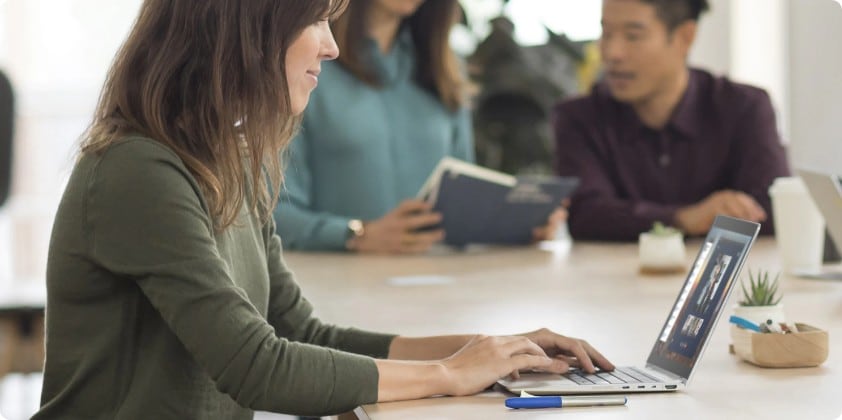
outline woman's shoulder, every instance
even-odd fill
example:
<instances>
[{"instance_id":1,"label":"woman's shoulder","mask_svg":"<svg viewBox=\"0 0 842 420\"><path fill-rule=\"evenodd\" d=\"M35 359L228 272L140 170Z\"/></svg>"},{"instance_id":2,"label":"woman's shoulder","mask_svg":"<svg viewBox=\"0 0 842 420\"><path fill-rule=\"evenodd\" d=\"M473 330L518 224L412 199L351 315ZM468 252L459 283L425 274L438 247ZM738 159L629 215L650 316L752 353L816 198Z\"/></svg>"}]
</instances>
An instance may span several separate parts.
<instances>
[{"instance_id":1,"label":"woman's shoulder","mask_svg":"<svg viewBox=\"0 0 842 420\"><path fill-rule=\"evenodd\" d=\"M97 152L83 152L81 160L91 162L98 173L113 171L124 172L141 172L151 170L156 166L174 166L180 168L186 168L181 159L173 150L161 142L139 134L128 134L114 140L107 146Z\"/></svg>"},{"instance_id":2,"label":"woman's shoulder","mask_svg":"<svg viewBox=\"0 0 842 420\"><path fill-rule=\"evenodd\" d=\"M79 165L84 171L89 173L89 180L101 186L120 186L129 183L136 186L141 184L148 185L155 185L159 188L165 185L171 185L175 179L186 178L189 184L193 184L192 176L179 156L170 148L164 144L146 136L132 134L123 136L113 141L105 148L97 152L86 152L82 154ZM181 184L184 180L176 182Z\"/></svg>"},{"instance_id":3,"label":"woman's shoulder","mask_svg":"<svg viewBox=\"0 0 842 420\"><path fill-rule=\"evenodd\" d=\"M148 159L161 159L182 161L177 154L170 148L161 142L139 134L128 134L114 140L101 154L103 158L114 159L127 159L135 161L142 161Z\"/></svg>"}]
</instances>

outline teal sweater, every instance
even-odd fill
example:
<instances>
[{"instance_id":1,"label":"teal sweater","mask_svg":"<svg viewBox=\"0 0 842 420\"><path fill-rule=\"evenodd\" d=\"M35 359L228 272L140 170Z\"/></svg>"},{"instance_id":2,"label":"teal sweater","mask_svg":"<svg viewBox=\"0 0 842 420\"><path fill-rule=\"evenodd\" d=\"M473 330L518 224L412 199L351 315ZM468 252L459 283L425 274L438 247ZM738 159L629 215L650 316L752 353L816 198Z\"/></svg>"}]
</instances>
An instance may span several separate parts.
<instances>
[{"instance_id":1,"label":"teal sweater","mask_svg":"<svg viewBox=\"0 0 842 420\"><path fill-rule=\"evenodd\" d=\"M311 96L300 134L293 140L285 174L285 182L275 214L278 231L287 248L315 250L344 250L347 221L354 218L369 220L380 218L404 200L414 197L441 157L450 156L473 161L473 134L469 112L465 108L453 113L434 95L417 84L414 79L416 57L408 31L403 31L389 54L383 56L371 40L367 50L384 81L383 87L372 87L357 79L336 62L323 63L318 87Z\"/></svg>"},{"instance_id":2,"label":"teal sweater","mask_svg":"<svg viewBox=\"0 0 842 420\"><path fill-rule=\"evenodd\" d=\"M194 178L175 154L160 143L144 138L129 138L116 143L100 155L84 155L74 169L56 216L50 246L47 276L47 352L40 412L33 419L251 419L253 409L307 415L337 413L377 399L378 372L372 357L385 357L392 337L320 324L282 260L280 243L271 222L264 225L253 215L243 210L235 225L220 233L213 233L207 205Z\"/></svg>"}]
</instances>

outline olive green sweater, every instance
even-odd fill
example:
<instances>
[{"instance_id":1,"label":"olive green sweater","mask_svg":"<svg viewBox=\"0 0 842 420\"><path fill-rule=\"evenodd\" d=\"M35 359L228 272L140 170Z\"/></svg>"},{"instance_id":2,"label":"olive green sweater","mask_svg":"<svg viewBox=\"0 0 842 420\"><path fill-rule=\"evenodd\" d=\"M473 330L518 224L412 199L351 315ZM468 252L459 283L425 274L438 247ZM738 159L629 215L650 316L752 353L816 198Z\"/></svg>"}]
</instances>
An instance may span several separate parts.
<instances>
[{"instance_id":1,"label":"olive green sweater","mask_svg":"<svg viewBox=\"0 0 842 420\"><path fill-rule=\"evenodd\" d=\"M377 399L378 372L372 357L386 357L392 336L326 325L316 319L282 259L280 239L275 235L273 222L264 223L244 210L233 227L214 234L206 203L195 180L174 152L154 140L132 137L121 140L100 154L83 156L74 168L54 222L48 261L47 350L41 409L33 419L251 419L253 409L305 415L323 415L341 412Z\"/></svg>"}]
</instances>

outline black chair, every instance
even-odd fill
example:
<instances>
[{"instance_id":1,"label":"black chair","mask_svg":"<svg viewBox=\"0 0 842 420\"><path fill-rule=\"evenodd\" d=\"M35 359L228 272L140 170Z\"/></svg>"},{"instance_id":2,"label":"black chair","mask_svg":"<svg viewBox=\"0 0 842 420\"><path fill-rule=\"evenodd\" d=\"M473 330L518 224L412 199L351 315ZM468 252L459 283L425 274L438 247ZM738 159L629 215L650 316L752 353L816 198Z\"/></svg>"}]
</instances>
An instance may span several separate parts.
<instances>
[{"instance_id":1,"label":"black chair","mask_svg":"<svg viewBox=\"0 0 842 420\"><path fill-rule=\"evenodd\" d=\"M12 163L12 149L14 126L14 99L12 87L9 80L1 70L0 72L0 206L2 206L9 196L11 185Z\"/></svg>"}]
</instances>

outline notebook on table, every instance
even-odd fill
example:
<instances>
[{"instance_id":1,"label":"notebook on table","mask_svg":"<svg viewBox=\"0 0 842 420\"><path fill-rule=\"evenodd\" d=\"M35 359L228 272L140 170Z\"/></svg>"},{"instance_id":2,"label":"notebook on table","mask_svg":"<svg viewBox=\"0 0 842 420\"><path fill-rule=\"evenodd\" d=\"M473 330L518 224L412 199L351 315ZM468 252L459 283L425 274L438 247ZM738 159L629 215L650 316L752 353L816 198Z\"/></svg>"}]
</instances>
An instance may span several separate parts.
<instances>
[{"instance_id":1,"label":"notebook on table","mask_svg":"<svg viewBox=\"0 0 842 420\"><path fill-rule=\"evenodd\" d=\"M644 366L619 367L613 372L604 371L591 374L575 370L565 375L545 373L523 373L517 380L503 379L497 382L510 391L517 393L524 391L534 395L554 395L674 391L685 388L711 336L712 331L734 286L747 255L759 231L760 224L718 215L705 239L669 313Z\"/></svg>"}]
</instances>

